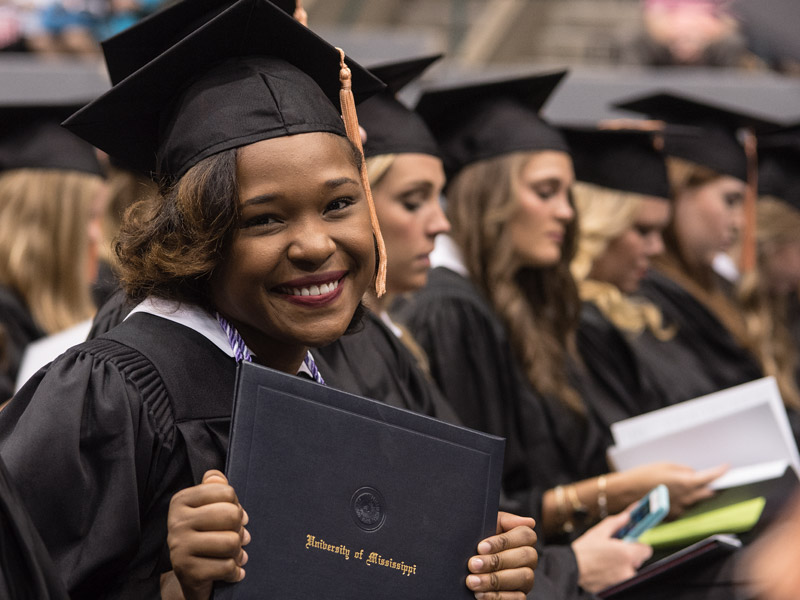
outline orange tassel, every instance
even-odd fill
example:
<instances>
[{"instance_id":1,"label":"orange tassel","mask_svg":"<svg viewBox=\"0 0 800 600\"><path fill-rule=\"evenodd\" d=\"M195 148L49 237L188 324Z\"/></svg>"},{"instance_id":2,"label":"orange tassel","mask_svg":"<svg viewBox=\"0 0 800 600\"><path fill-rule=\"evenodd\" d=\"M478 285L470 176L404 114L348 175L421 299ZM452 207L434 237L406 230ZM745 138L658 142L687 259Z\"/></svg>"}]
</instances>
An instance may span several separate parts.
<instances>
[{"instance_id":1,"label":"orange tassel","mask_svg":"<svg viewBox=\"0 0 800 600\"><path fill-rule=\"evenodd\" d=\"M369 209L373 232L376 239L378 250L378 267L375 285L377 296L381 297L386 291L387 258L385 246L375 208L367 173L366 162L364 156L352 87L352 74L344 61L345 55L343 51L337 48L340 54L340 102L347 135L350 140L358 149L362 156L361 173L361 180L364 188Z\"/></svg>"},{"instance_id":2,"label":"orange tassel","mask_svg":"<svg viewBox=\"0 0 800 600\"><path fill-rule=\"evenodd\" d=\"M307 13L303 7L302 0L296 0L296 7L293 15L295 19L303 25L307 27L308 25L308 17Z\"/></svg>"},{"instance_id":3,"label":"orange tassel","mask_svg":"<svg viewBox=\"0 0 800 600\"><path fill-rule=\"evenodd\" d=\"M747 158L747 183L743 207L744 219L740 259L740 269L742 273L749 273L756 267L756 244L758 180L757 143L756 137L752 130L747 130L744 142L744 147Z\"/></svg>"}]
</instances>

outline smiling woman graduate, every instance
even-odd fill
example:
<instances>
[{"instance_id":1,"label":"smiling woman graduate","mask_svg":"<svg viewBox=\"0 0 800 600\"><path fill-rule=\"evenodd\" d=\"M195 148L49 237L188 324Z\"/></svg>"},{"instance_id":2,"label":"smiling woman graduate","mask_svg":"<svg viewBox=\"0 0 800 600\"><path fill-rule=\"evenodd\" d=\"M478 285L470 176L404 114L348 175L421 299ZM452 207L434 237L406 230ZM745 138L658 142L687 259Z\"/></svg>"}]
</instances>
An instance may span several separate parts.
<instances>
[{"instance_id":1,"label":"smiling woman graduate","mask_svg":"<svg viewBox=\"0 0 800 600\"><path fill-rule=\"evenodd\" d=\"M319 381L323 380L306 348L330 343L348 329L376 272L375 246L381 246L367 187L362 183L361 158L353 112L345 108L346 129L339 111L340 53L266 0L240 0L221 11L217 8L181 37L185 23L156 15L142 31L162 28L161 38L177 41L67 121L68 128L130 166L157 173L161 193L137 204L125 219L117 246L126 293L140 303L127 320L108 334L71 349L32 379L0 415L0 452L73 598L159 598L161 583L180 583L164 590L188 597L208 597L214 579L239 580L243 575L246 515L221 472L226 456L236 362L247 359L291 373L305 372ZM509 532L481 543L482 554L503 553L482 558L472 590L512 589L495 597L520 598L530 589L536 557L531 545L535 537L529 527L510 528ZM379 81L351 62L342 79L350 77L356 98L380 89Z\"/></svg>"}]
</instances>

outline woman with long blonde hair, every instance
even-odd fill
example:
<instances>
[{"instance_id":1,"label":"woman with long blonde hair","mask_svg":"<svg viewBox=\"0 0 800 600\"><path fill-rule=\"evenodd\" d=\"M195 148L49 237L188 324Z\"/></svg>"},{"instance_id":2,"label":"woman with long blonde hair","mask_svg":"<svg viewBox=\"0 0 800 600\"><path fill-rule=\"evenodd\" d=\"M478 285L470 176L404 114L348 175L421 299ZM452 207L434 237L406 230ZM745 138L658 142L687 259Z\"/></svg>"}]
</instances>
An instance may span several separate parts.
<instances>
[{"instance_id":1,"label":"woman with long blonde hair","mask_svg":"<svg viewBox=\"0 0 800 600\"><path fill-rule=\"evenodd\" d=\"M639 361L630 344L631 340L642 335L652 335L661 340L669 339L671 332L663 326L660 310L651 303L636 297L635 293L653 258L663 251L661 233L670 218L669 189L663 155L654 148L653 133L634 130L566 130L575 165L577 181L573 188L573 195L580 220L580 231L577 250L571 266L583 302L577 336L579 351L587 371L595 385L595 393L586 396L587 404L606 432L614 422L662 407L661 395L646 364Z\"/></svg>"},{"instance_id":2,"label":"woman with long blonde hair","mask_svg":"<svg viewBox=\"0 0 800 600\"><path fill-rule=\"evenodd\" d=\"M98 230L92 230L91 223L102 213L103 185L100 166L91 147L58 126L56 121L41 122L41 116L32 123L28 122L2 139L3 155L0 159L0 249L0 318L8 333L8 362L5 373L15 379L21 356L27 344L42 336L58 332L91 317L95 308L90 295L90 286L97 274L97 253L100 242Z\"/></svg>"}]
</instances>

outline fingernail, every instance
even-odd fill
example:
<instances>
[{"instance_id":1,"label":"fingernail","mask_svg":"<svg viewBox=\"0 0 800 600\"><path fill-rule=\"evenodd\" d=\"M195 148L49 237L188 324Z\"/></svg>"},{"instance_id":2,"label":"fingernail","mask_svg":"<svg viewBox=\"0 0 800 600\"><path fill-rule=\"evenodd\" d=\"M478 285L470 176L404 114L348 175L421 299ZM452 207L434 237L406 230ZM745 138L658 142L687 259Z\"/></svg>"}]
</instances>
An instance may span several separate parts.
<instances>
[{"instance_id":1,"label":"fingernail","mask_svg":"<svg viewBox=\"0 0 800 600\"><path fill-rule=\"evenodd\" d=\"M486 595L484 592L477 592L474 594L476 599L480 600L487 596Z\"/></svg>"},{"instance_id":2,"label":"fingernail","mask_svg":"<svg viewBox=\"0 0 800 600\"><path fill-rule=\"evenodd\" d=\"M247 529L244 529L244 533L242 541L242 545L246 545L250 543L251 539L251 535Z\"/></svg>"},{"instance_id":3,"label":"fingernail","mask_svg":"<svg viewBox=\"0 0 800 600\"><path fill-rule=\"evenodd\" d=\"M243 509L243 518L242 523L243 525L247 525L249 521L249 516L246 510Z\"/></svg>"},{"instance_id":4,"label":"fingernail","mask_svg":"<svg viewBox=\"0 0 800 600\"><path fill-rule=\"evenodd\" d=\"M242 553L242 559L240 563L240 567L246 565L249 559L249 556L247 552L243 550Z\"/></svg>"},{"instance_id":5,"label":"fingernail","mask_svg":"<svg viewBox=\"0 0 800 600\"><path fill-rule=\"evenodd\" d=\"M245 570L241 568L239 568L239 576L237 581L242 581L244 578L246 574Z\"/></svg>"},{"instance_id":6,"label":"fingernail","mask_svg":"<svg viewBox=\"0 0 800 600\"><path fill-rule=\"evenodd\" d=\"M476 571L480 571L484 566L484 561L480 558L474 558L471 560L471 564L472 570Z\"/></svg>"},{"instance_id":7,"label":"fingernail","mask_svg":"<svg viewBox=\"0 0 800 600\"><path fill-rule=\"evenodd\" d=\"M482 541L478 546L478 552L482 554L487 554L491 552L492 548L491 544L486 541Z\"/></svg>"},{"instance_id":8,"label":"fingernail","mask_svg":"<svg viewBox=\"0 0 800 600\"><path fill-rule=\"evenodd\" d=\"M467 582L469 587L476 587L480 585L481 583L481 578L475 575L471 575L467 577Z\"/></svg>"}]
</instances>

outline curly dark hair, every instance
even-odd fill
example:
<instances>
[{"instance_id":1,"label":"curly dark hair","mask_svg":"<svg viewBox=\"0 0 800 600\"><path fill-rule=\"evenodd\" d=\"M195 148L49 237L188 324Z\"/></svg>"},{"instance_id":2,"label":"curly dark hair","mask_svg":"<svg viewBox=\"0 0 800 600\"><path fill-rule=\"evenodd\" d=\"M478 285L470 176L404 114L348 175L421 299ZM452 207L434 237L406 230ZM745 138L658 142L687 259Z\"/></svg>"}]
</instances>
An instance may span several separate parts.
<instances>
[{"instance_id":1,"label":"curly dark hair","mask_svg":"<svg viewBox=\"0 0 800 600\"><path fill-rule=\"evenodd\" d=\"M230 243L238 218L236 164L236 149L231 149L204 159L192 168L175 184L161 187L159 193L143 198L127 210L114 249L120 261L120 279L126 293L131 300L140 301L149 296L196 304L207 307L209 277L222 260L224 251Z\"/></svg>"}]
</instances>

